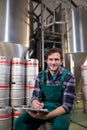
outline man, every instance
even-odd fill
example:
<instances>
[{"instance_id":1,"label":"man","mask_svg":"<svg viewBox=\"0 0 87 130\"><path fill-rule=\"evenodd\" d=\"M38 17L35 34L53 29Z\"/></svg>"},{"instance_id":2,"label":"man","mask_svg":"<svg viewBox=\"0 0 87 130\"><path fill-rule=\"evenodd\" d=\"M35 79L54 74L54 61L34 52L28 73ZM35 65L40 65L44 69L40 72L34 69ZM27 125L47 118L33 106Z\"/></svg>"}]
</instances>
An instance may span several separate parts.
<instances>
[{"instance_id":1,"label":"man","mask_svg":"<svg viewBox=\"0 0 87 130\"><path fill-rule=\"evenodd\" d=\"M63 58L61 50L57 48L52 48L46 52L45 59L46 57L47 69L44 71L40 72L36 79L35 88L32 95L31 101L34 108L38 108L40 109L44 108L48 109L49 113L45 114L41 112L37 112L37 113L29 111L30 112L25 112L24 114L17 118L14 124L14 129L17 130L37 130L42 123L49 121L47 122L51 122L51 124L52 130L69 130L70 120L70 113L72 109L75 96L75 81L74 77L68 70L63 67L62 62Z\"/></svg>"}]
</instances>

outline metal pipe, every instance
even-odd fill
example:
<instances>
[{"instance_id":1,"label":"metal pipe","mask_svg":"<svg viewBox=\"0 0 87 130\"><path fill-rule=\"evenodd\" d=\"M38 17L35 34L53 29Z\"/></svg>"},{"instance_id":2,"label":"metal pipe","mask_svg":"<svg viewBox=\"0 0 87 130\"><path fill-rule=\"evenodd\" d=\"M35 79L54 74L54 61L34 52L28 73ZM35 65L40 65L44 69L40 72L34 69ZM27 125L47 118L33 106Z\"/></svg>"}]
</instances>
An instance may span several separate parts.
<instances>
[{"instance_id":1,"label":"metal pipe","mask_svg":"<svg viewBox=\"0 0 87 130\"><path fill-rule=\"evenodd\" d=\"M43 24L44 20L43 15L44 8L43 4L44 4L43 0L41 2L41 24L42 22L41 27L41 32L42 38L41 36L42 46L42 70L44 70L44 22Z\"/></svg>"}]
</instances>

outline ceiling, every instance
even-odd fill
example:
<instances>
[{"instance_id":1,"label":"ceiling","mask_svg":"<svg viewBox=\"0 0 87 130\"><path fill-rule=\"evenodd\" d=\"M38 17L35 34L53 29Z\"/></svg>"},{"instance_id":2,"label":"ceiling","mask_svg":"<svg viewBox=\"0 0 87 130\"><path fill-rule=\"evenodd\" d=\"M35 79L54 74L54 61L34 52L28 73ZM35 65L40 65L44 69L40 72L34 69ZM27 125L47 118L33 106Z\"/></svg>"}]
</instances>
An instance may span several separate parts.
<instances>
[{"instance_id":1,"label":"ceiling","mask_svg":"<svg viewBox=\"0 0 87 130\"><path fill-rule=\"evenodd\" d=\"M82 7L87 8L87 0L32 0L30 1L36 4L33 4L34 10L33 8L34 14L35 21L34 19L35 23L34 21L35 24L34 24L36 27L37 18L39 18L40 20L39 24L40 23L41 23L41 17L43 13L44 19L46 19L48 17L49 17L49 20L52 18L48 16L50 16L54 16L55 10L58 12L60 8L60 5L63 5L61 6L62 8L61 9L63 9L70 10L72 6L73 7L78 8L78 7ZM44 10L42 12L41 8L41 4L42 2L44 6ZM49 24L49 21L48 22Z\"/></svg>"},{"instance_id":2,"label":"ceiling","mask_svg":"<svg viewBox=\"0 0 87 130\"><path fill-rule=\"evenodd\" d=\"M78 6L86 6L87 8L87 0L71 0Z\"/></svg>"},{"instance_id":3,"label":"ceiling","mask_svg":"<svg viewBox=\"0 0 87 130\"><path fill-rule=\"evenodd\" d=\"M36 10L35 11L40 7L39 4L40 6L42 2L44 6L49 13L52 14L57 7L61 4L63 8L68 9L70 9L71 6L76 7L83 7L87 8L87 0L30 0L37 4L36 8L35 6ZM36 14L38 14L37 12Z\"/></svg>"},{"instance_id":4,"label":"ceiling","mask_svg":"<svg viewBox=\"0 0 87 130\"><path fill-rule=\"evenodd\" d=\"M54 4L61 3L65 3L69 2L73 4L75 6L83 6L87 7L87 0L32 0L30 0L38 3L42 3L40 2L43 1L45 3L47 4L45 5L53 3Z\"/></svg>"}]
</instances>

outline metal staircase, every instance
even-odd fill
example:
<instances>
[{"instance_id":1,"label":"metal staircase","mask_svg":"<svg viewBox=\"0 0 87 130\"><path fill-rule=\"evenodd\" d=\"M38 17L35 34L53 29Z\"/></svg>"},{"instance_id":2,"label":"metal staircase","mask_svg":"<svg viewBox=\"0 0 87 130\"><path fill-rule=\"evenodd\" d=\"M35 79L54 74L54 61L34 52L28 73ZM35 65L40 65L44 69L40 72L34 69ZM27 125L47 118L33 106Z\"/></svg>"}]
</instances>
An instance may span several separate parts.
<instances>
[{"instance_id":1,"label":"metal staircase","mask_svg":"<svg viewBox=\"0 0 87 130\"><path fill-rule=\"evenodd\" d=\"M39 52L38 56L37 56L40 62L41 68L42 69L44 69L44 50L46 50L50 48L56 47L61 48L63 48L64 43L65 31L65 27L66 23L65 22L64 11L62 7L62 3L61 5L60 0L58 1L54 0L49 3L46 3L50 1L49 0L44 0L40 1L37 1L37 4L34 0L34 6L32 12L29 12L30 15L33 15L32 19L31 24L33 27L33 31L30 31L34 33L31 33L37 35L38 39L39 43L38 41L37 47L38 45L37 50L37 52ZM57 2L57 4L53 5L51 4L54 4L54 2ZM54 9L50 9L50 4L52 7ZM39 13L37 13L38 11L39 9ZM32 34L31 39L33 36ZM40 53L41 55L41 56L39 55ZM33 26L32 24L33 22Z\"/></svg>"}]
</instances>

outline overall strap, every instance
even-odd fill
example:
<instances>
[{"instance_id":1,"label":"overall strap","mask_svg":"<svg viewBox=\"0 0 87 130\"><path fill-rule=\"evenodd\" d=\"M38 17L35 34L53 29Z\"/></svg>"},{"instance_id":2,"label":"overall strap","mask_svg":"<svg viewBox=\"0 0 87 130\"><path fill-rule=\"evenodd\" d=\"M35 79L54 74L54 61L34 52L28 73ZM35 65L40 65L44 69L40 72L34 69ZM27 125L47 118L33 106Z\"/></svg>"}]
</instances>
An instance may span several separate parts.
<instances>
[{"instance_id":1,"label":"overall strap","mask_svg":"<svg viewBox=\"0 0 87 130\"><path fill-rule=\"evenodd\" d=\"M69 70L66 70L63 74L60 80L61 84L63 82L66 76L69 72ZM45 74L45 69L44 71L43 69L41 78L42 82L44 82Z\"/></svg>"},{"instance_id":2,"label":"overall strap","mask_svg":"<svg viewBox=\"0 0 87 130\"><path fill-rule=\"evenodd\" d=\"M42 72L41 79L43 83L45 76L45 70L43 70Z\"/></svg>"},{"instance_id":3,"label":"overall strap","mask_svg":"<svg viewBox=\"0 0 87 130\"><path fill-rule=\"evenodd\" d=\"M63 74L60 80L60 81L62 84L66 76L69 72L69 70L66 70Z\"/></svg>"}]
</instances>

